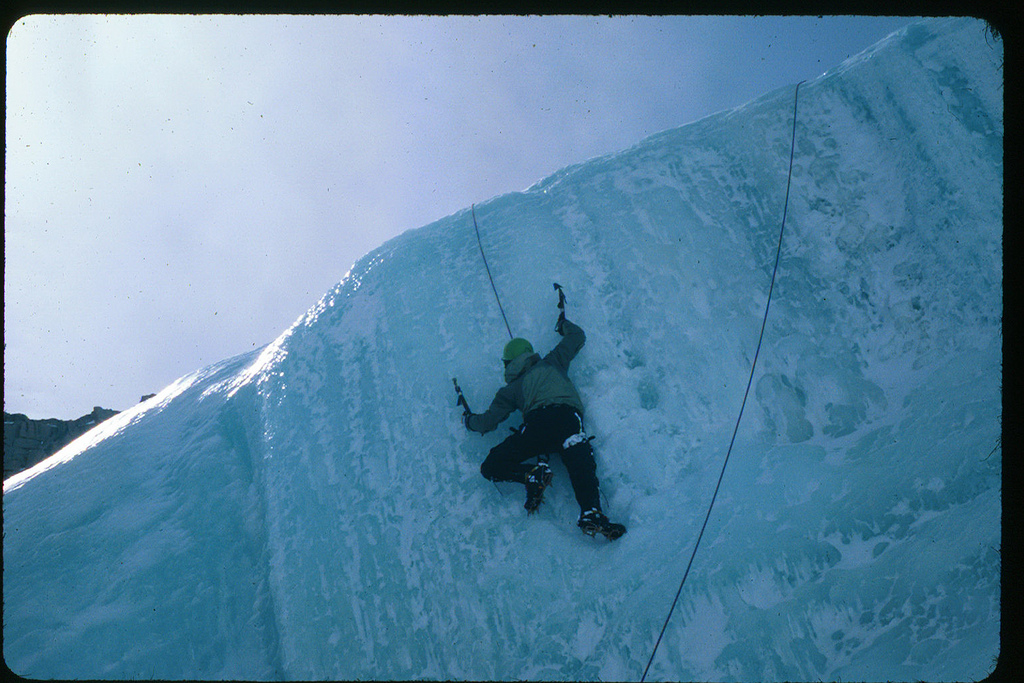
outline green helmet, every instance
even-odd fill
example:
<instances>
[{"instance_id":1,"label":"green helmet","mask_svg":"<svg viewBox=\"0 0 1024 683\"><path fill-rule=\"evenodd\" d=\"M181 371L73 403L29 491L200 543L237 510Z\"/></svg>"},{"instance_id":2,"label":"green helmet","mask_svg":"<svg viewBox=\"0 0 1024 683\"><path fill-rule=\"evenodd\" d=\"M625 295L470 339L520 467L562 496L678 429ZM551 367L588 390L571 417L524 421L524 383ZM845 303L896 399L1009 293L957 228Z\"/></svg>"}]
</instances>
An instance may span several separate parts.
<instances>
[{"instance_id":1,"label":"green helmet","mask_svg":"<svg viewBox=\"0 0 1024 683\"><path fill-rule=\"evenodd\" d=\"M524 353L533 353L534 350L530 342L522 338L514 338L505 345L503 353L503 361L508 362L513 360Z\"/></svg>"}]
</instances>

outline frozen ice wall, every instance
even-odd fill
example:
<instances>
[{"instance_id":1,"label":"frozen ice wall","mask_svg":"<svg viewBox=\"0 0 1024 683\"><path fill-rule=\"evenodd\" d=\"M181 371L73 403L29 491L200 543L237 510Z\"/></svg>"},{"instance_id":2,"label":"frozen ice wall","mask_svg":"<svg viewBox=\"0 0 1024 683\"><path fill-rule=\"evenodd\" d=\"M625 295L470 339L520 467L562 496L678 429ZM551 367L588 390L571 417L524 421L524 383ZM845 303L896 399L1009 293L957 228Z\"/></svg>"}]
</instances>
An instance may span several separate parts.
<instances>
[{"instance_id":1,"label":"frozen ice wall","mask_svg":"<svg viewBox=\"0 0 1024 683\"><path fill-rule=\"evenodd\" d=\"M500 351L507 336L481 261L469 210L403 235L370 254L272 345L189 375L4 485L4 657L15 673L38 678L542 679L637 680L644 670L704 518L740 406L764 311L785 195L794 91L785 87L745 106L651 137L633 148L563 170L527 189L476 206L484 246L513 331L544 353L557 342L554 280L566 287L568 316L587 331L589 340L570 370L588 407L606 512L630 531L614 544L586 537L574 527L578 512L561 463L539 515L524 515L522 487L483 481L478 464L506 430L479 437L463 429L450 378L457 376L473 408L483 410L501 383ZM1002 51L980 21L950 18L917 24L800 87L795 160L781 264L752 394L703 543L649 675L651 680L966 680L987 676L999 654L1002 250Z\"/></svg>"}]
</instances>

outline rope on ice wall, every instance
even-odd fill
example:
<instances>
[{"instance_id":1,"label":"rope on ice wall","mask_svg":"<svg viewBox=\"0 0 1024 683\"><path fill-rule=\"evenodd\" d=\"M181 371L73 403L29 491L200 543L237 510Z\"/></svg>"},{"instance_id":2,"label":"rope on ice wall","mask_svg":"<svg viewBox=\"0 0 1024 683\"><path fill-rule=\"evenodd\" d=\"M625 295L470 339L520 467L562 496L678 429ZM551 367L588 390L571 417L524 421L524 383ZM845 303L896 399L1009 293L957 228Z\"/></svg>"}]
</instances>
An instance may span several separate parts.
<instances>
[{"instance_id":1,"label":"rope on ice wall","mask_svg":"<svg viewBox=\"0 0 1024 683\"><path fill-rule=\"evenodd\" d=\"M494 294L511 340L513 335L506 317L492 276L489 268L482 244L480 234L475 215L475 204L471 206L473 221L479 248Z\"/></svg>"},{"instance_id":2,"label":"rope on ice wall","mask_svg":"<svg viewBox=\"0 0 1024 683\"><path fill-rule=\"evenodd\" d=\"M795 149L795 136L797 116L797 101L799 88L803 81L797 84L794 97L793 122L789 168L784 206L774 267L759 338L751 367L750 374L732 436L718 480L702 526L684 574L640 681L644 682L678 601L694 560L698 548L706 528L723 479L726 467L731 454L752 383L754 373L764 334L781 254L781 249L788 206Z\"/></svg>"}]
</instances>

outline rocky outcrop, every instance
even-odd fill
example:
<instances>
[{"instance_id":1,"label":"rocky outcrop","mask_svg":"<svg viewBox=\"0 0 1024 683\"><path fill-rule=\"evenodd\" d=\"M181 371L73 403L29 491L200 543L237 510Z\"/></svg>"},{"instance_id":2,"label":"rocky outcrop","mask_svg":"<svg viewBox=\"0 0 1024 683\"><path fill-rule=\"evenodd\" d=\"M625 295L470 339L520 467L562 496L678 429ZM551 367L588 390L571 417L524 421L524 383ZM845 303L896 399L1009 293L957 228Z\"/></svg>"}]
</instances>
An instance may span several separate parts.
<instances>
[{"instance_id":1,"label":"rocky outcrop","mask_svg":"<svg viewBox=\"0 0 1024 683\"><path fill-rule=\"evenodd\" d=\"M74 420L45 419L33 420L22 414L4 413L3 479L5 479L45 459L76 438L103 421L117 414L116 410L95 407L91 413Z\"/></svg>"}]
</instances>

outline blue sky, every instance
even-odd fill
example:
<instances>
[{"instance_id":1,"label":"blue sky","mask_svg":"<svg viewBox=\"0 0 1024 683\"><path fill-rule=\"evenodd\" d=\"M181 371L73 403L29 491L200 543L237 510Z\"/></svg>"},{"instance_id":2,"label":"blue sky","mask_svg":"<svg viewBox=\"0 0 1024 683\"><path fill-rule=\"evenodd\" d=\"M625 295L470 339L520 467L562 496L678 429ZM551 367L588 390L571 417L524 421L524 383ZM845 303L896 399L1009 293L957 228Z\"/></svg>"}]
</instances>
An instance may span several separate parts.
<instances>
[{"instance_id":1,"label":"blue sky","mask_svg":"<svg viewBox=\"0 0 1024 683\"><path fill-rule=\"evenodd\" d=\"M7 37L4 410L34 417L78 418L97 405L122 410L193 370L269 343L342 278L356 259L394 236L498 195L524 189L560 168L633 145L648 135L691 122L824 72L912 21L906 17L645 17L31 16L16 23Z\"/></svg>"}]
</instances>

